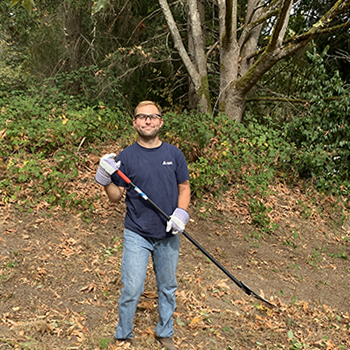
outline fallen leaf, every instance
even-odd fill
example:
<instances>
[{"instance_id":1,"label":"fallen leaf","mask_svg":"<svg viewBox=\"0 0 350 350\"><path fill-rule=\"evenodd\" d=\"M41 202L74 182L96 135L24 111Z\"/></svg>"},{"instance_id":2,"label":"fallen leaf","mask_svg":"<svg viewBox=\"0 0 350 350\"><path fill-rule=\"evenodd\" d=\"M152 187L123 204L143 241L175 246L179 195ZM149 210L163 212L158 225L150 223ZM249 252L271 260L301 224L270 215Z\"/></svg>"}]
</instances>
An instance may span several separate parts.
<instances>
[{"instance_id":1,"label":"fallen leaf","mask_svg":"<svg viewBox=\"0 0 350 350\"><path fill-rule=\"evenodd\" d=\"M143 292L142 295L143 296L150 299L158 299L158 294L157 294L153 292Z\"/></svg>"},{"instance_id":2,"label":"fallen leaf","mask_svg":"<svg viewBox=\"0 0 350 350\"><path fill-rule=\"evenodd\" d=\"M193 318L190 323L189 326L192 326L198 324L202 319L199 317L197 316Z\"/></svg>"},{"instance_id":3,"label":"fallen leaf","mask_svg":"<svg viewBox=\"0 0 350 350\"><path fill-rule=\"evenodd\" d=\"M88 284L90 285L85 286L80 289L80 292L84 292L89 293L95 290L96 289L96 285L93 283Z\"/></svg>"}]
</instances>

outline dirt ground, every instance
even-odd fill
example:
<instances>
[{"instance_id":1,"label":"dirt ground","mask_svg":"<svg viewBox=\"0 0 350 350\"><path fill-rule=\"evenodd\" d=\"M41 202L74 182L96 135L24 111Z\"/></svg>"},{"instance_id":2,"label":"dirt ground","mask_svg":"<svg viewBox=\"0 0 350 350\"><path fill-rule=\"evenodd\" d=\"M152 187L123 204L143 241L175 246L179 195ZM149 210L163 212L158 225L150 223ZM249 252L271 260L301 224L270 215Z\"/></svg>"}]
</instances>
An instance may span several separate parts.
<instances>
[{"instance_id":1,"label":"dirt ground","mask_svg":"<svg viewBox=\"0 0 350 350\"><path fill-rule=\"evenodd\" d=\"M309 208L312 213L305 218L305 210L298 208L298 194L289 194L283 200L275 197L271 218L280 226L271 233L262 232L250 222L244 209L236 206L229 191L224 198L207 200L207 206L201 206L195 201L190 208L191 220L185 230L236 278L277 307L271 308L265 303L248 295L194 246L186 237L182 236L178 273L177 309L174 316L175 342L179 349L250 349L350 349L350 265L350 223L337 225L335 220L318 214L317 207ZM13 204L0 205L0 349L125 349L162 349L153 336L157 320L157 293L151 265L148 270L145 291L141 297L135 319L135 330L132 345L116 345L113 338L118 318L118 300L121 288L120 269L122 255L124 204L112 205L107 202L107 198L102 194L100 206L94 213L84 214L58 209L39 209L30 213L21 211Z\"/></svg>"}]
</instances>

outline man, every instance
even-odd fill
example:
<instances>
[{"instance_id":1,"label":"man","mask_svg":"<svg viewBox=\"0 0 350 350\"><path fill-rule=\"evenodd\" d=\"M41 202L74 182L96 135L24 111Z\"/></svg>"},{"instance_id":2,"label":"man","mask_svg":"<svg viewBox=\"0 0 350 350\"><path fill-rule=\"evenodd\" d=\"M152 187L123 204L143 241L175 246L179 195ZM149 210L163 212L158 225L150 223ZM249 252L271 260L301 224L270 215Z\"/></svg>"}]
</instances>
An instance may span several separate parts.
<instances>
[{"instance_id":1,"label":"man","mask_svg":"<svg viewBox=\"0 0 350 350\"><path fill-rule=\"evenodd\" d=\"M136 107L133 120L133 126L138 134L137 142L123 150L119 155L109 154L102 157L95 178L98 183L103 185L110 201L117 204L120 200L126 187L126 200L127 210L124 223L124 234L123 257L121 272L121 279L123 286L119 302L119 320L114 337L119 341L129 341L133 336L133 321L139 298L143 291L149 255L152 254L153 268L155 273L158 292L158 302L159 320L155 330L157 338L168 350L176 350L172 338L174 333L172 317L176 307L175 296L177 285L175 273L177 267L179 252L179 235L184 229L189 220L187 210L190 200L190 189L188 168L184 157L179 148L159 140L159 132L164 122L159 108L153 101L143 101ZM146 201L120 178L115 172L119 168L134 183L151 197L153 201L169 215L172 213L168 222Z\"/></svg>"}]
</instances>

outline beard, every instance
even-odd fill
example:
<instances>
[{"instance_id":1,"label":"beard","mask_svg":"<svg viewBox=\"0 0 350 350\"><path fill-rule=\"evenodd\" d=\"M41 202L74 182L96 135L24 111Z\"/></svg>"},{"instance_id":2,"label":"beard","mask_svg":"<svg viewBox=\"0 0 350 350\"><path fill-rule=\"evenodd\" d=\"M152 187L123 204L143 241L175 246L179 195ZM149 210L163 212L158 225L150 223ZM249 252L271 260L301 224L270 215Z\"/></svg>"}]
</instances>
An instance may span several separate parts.
<instances>
[{"instance_id":1,"label":"beard","mask_svg":"<svg viewBox=\"0 0 350 350\"><path fill-rule=\"evenodd\" d=\"M141 128L137 128L136 130L140 138L147 140L149 140L153 139L157 137L159 133L159 128L154 128L150 130L146 130Z\"/></svg>"}]
</instances>

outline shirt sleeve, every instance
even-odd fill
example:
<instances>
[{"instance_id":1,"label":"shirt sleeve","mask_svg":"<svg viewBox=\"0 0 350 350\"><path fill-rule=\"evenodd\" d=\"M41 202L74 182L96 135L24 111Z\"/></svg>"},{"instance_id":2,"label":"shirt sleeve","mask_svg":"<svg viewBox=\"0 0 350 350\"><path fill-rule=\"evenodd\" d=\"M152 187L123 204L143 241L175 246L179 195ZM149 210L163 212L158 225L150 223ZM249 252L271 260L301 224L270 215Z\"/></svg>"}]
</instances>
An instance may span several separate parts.
<instances>
[{"instance_id":1,"label":"shirt sleeve","mask_svg":"<svg viewBox=\"0 0 350 350\"><path fill-rule=\"evenodd\" d=\"M179 149L178 162L178 166L176 172L177 184L180 184L184 182L185 181L190 179L189 174L187 163L185 158L182 152Z\"/></svg>"}]
</instances>

